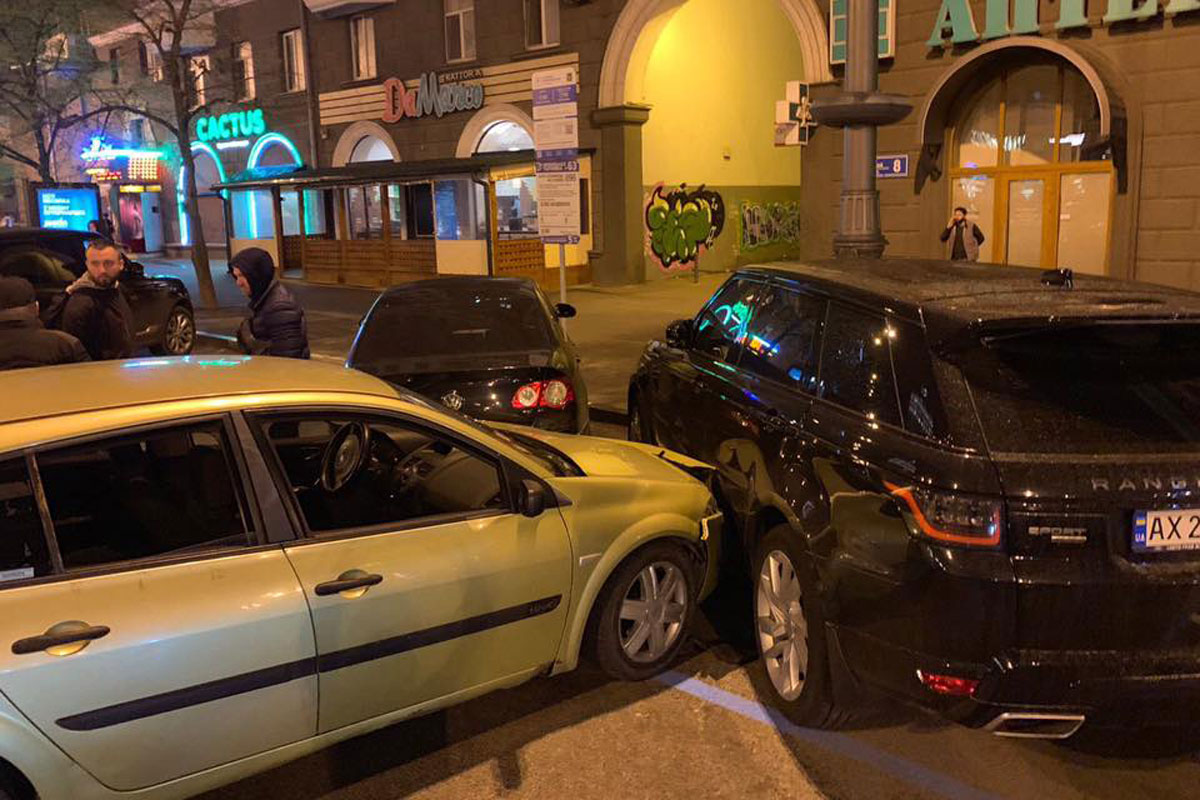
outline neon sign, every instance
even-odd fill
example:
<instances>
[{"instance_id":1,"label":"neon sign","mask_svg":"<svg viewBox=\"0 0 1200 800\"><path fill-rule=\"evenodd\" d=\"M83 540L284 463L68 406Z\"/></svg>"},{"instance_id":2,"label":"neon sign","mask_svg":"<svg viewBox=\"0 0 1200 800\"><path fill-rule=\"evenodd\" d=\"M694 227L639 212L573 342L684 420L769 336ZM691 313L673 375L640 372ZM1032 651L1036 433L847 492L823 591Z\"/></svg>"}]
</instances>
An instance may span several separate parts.
<instances>
[{"instance_id":1,"label":"neon sign","mask_svg":"<svg viewBox=\"0 0 1200 800\"><path fill-rule=\"evenodd\" d=\"M118 158L140 158L156 160L163 158L161 151L149 149L123 148L113 148L103 136L96 136L91 138L88 147L83 150L80 155L81 160L88 161L110 160Z\"/></svg>"},{"instance_id":2,"label":"neon sign","mask_svg":"<svg viewBox=\"0 0 1200 800\"><path fill-rule=\"evenodd\" d=\"M262 109L250 109L225 114L202 117L196 121L196 137L202 142L237 139L262 135L267 131Z\"/></svg>"},{"instance_id":3,"label":"neon sign","mask_svg":"<svg viewBox=\"0 0 1200 800\"><path fill-rule=\"evenodd\" d=\"M384 82L385 101L382 120L393 124L406 117L415 118L432 114L439 118L448 113L481 109L484 99L484 88L482 84L456 81L440 81L436 73L428 72L419 77L417 88L408 89L402 80L391 77ZM460 77L456 75L442 77Z\"/></svg>"}]
</instances>

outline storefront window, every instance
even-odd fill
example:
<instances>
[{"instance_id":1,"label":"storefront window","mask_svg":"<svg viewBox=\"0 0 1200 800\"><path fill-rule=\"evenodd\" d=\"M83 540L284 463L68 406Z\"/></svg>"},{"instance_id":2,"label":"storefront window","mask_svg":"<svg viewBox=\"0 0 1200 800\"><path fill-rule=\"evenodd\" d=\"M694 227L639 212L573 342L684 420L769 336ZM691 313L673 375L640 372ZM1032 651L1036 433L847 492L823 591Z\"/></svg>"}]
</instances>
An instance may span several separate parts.
<instances>
[{"instance_id":1,"label":"storefront window","mask_svg":"<svg viewBox=\"0 0 1200 800\"><path fill-rule=\"evenodd\" d=\"M1039 65L1019 68L1009 73L1006 82L1005 109L1005 123L1003 146L1007 163L1016 166L1045 164L1052 161L1055 137L1055 112L1058 101L1059 69L1053 65Z\"/></svg>"},{"instance_id":2,"label":"storefront window","mask_svg":"<svg viewBox=\"0 0 1200 800\"><path fill-rule=\"evenodd\" d=\"M347 212L349 216L351 239L366 239L381 238L383 233L382 204L380 185L347 188Z\"/></svg>"},{"instance_id":3,"label":"storefront window","mask_svg":"<svg viewBox=\"0 0 1200 800\"><path fill-rule=\"evenodd\" d=\"M952 207L965 207L968 212L968 217L982 225L987 224L993 219L995 208L995 178L985 175L954 178L952 186ZM984 243L980 247L980 262L993 262L993 241L991 235L986 235Z\"/></svg>"},{"instance_id":4,"label":"storefront window","mask_svg":"<svg viewBox=\"0 0 1200 800\"><path fill-rule=\"evenodd\" d=\"M498 232L501 238L516 238L538 236L538 228L536 178L532 176L496 181L497 220Z\"/></svg>"},{"instance_id":5,"label":"storefront window","mask_svg":"<svg viewBox=\"0 0 1200 800\"><path fill-rule=\"evenodd\" d=\"M1000 95L1000 83L996 81L990 84L977 96L972 107L963 118L957 129L957 165L964 168L975 168L996 166L998 156L998 139Z\"/></svg>"},{"instance_id":6,"label":"storefront window","mask_svg":"<svg viewBox=\"0 0 1200 800\"><path fill-rule=\"evenodd\" d=\"M293 191L283 191L281 195L282 228L284 236L297 236L301 234L300 223L299 198L298 193Z\"/></svg>"},{"instance_id":7,"label":"storefront window","mask_svg":"<svg viewBox=\"0 0 1200 800\"><path fill-rule=\"evenodd\" d=\"M486 129L476 149L477 153L510 152L534 149L534 144L531 134L521 125L512 121L501 121L493 124Z\"/></svg>"},{"instance_id":8,"label":"storefront window","mask_svg":"<svg viewBox=\"0 0 1200 800\"><path fill-rule=\"evenodd\" d=\"M391 234L392 238L407 238L406 205L404 186L392 184L387 187L389 199L389 209Z\"/></svg>"},{"instance_id":9,"label":"storefront window","mask_svg":"<svg viewBox=\"0 0 1200 800\"><path fill-rule=\"evenodd\" d=\"M275 236L273 207L270 190L242 190L231 192L230 203L233 213L233 236L237 239L269 239Z\"/></svg>"},{"instance_id":10,"label":"storefront window","mask_svg":"<svg viewBox=\"0 0 1200 800\"><path fill-rule=\"evenodd\" d=\"M1100 120L1099 108L1092 88L1079 72L1069 71L1065 75L1063 91L1061 134L1059 138L1059 161L1070 162L1102 159L1104 150L1095 146L1099 140Z\"/></svg>"},{"instance_id":11,"label":"storefront window","mask_svg":"<svg viewBox=\"0 0 1200 800\"><path fill-rule=\"evenodd\" d=\"M435 187L437 238L444 240L477 240L486 238L486 226L483 222L485 203L482 187L469 179L455 179L436 182Z\"/></svg>"},{"instance_id":12,"label":"storefront window","mask_svg":"<svg viewBox=\"0 0 1200 800\"><path fill-rule=\"evenodd\" d=\"M397 239L409 239L427 237L433 237L435 233L434 216L434 199L433 184L425 182L410 184L392 184L387 187L388 192L391 236Z\"/></svg>"},{"instance_id":13,"label":"storefront window","mask_svg":"<svg viewBox=\"0 0 1200 800\"><path fill-rule=\"evenodd\" d=\"M328 194L327 190L304 190L304 202L305 234L310 235L324 235L328 233L327 210Z\"/></svg>"}]
</instances>

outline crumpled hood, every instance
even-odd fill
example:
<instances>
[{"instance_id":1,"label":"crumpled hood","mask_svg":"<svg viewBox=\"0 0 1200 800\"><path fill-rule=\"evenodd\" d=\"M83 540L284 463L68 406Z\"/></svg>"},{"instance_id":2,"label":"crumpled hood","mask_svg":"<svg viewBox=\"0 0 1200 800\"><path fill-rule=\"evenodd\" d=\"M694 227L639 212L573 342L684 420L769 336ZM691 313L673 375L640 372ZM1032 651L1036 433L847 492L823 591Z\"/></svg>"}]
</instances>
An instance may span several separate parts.
<instances>
[{"instance_id":1,"label":"crumpled hood","mask_svg":"<svg viewBox=\"0 0 1200 800\"><path fill-rule=\"evenodd\" d=\"M658 446L587 436L557 434L522 426L493 423L493 426L541 441L560 451L578 465L587 476L673 481L690 481L713 470L711 466L692 458Z\"/></svg>"}]
</instances>

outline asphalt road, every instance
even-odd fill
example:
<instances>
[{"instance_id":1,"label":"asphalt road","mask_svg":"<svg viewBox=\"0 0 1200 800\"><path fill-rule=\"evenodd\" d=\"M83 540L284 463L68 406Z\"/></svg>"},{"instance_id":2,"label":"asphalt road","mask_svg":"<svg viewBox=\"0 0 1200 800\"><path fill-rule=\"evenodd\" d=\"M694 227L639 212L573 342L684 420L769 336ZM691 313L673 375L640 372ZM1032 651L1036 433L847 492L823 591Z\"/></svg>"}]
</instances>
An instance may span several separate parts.
<instances>
[{"instance_id":1,"label":"asphalt road","mask_svg":"<svg viewBox=\"0 0 1200 800\"><path fill-rule=\"evenodd\" d=\"M319 800L502 798L609 800L613 798L1039 798L1190 798L1200 792L1200 739L1168 732L1094 735L1068 744L995 738L887 702L870 707L852 729L833 732L797 728L760 700L765 697L765 674L742 650L723 641L706 617L697 620L693 638L676 668L660 678L638 684L610 682L591 667L495 693L435 715L395 725L204 796L205 800L268 798ZM723 627L736 622L729 598L717 598L709 610Z\"/></svg>"}]
</instances>

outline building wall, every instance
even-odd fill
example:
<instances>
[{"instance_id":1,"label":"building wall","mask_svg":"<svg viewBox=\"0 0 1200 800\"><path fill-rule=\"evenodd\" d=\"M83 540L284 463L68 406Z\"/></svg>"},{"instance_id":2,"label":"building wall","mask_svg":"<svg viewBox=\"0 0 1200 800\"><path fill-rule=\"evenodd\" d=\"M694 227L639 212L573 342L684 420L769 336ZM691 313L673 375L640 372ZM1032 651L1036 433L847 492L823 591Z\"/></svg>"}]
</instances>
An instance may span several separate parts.
<instances>
[{"instance_id":1,"label":"building wall","mask_svg":"<svg viewBox=\"0 0 1200 800\"><path fill-rule=\"evenodd\" d=\"M1105 1L1088 3L1089 29L1059 32L1054 29L1061 3L1041 0L1039 36L1077 49L1098 66L1107 68L1128 115L1127 185L1115 198L1111 232L1110 274L1200 290L1200 264L1194 254L1200 223L1200 83L1193 79L1200 64L1200 13L1183 14L1170 21L1159 12L1152 20L1104 25ZM928 44L941 4L940 0L901 0L898 4L896 57L881 63L880 90L907 96L915 109L903 122L879 130L879 154L907 153L914 171L919 157L918 113L932 86L961 59L981 45L971 44L931 48ZM945 252L937 238L949 213L948 177L929 182L918 192L912 179L879 180L884 233L890 241L890 256L938 256ZM806 241L805 256L828 256L837 217L842 148L841 131L820 130L805 153L805 214L814 237ZM985 30L985 7L983 0L970 0L977 30ZM818 96L837 91L834 85L819 88ZM940 157L944 169L949 155L949 143Z\"/></svg>"}]
</instances>

